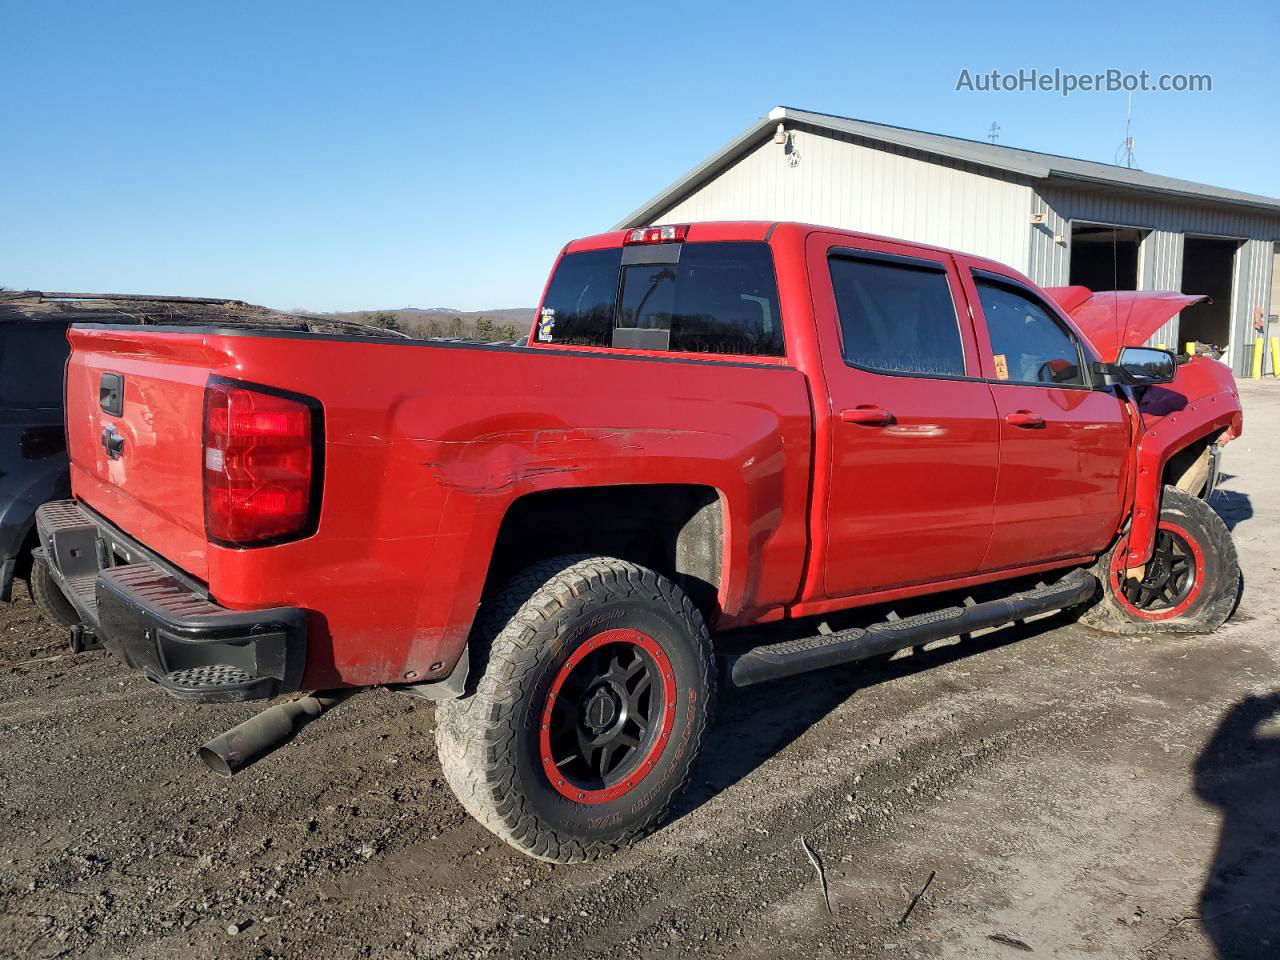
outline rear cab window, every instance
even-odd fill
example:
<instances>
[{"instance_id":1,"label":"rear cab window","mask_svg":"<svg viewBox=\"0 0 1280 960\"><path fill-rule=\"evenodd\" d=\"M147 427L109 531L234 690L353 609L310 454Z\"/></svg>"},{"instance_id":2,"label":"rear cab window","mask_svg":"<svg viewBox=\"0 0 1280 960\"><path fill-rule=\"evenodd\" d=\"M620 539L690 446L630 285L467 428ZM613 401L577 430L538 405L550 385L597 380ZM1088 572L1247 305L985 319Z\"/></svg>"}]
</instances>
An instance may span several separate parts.
<instances>
[{"instance_id":1,"label":"rear cab window","mask_svg":"<svg viewBox=\"0 0 1280 960\"><path fill-rule=\"evenodd\" d=\"M674 353L776 358L786 355L772 252L764 242L690 242L567 253L559 260L536 321L534 341L540 345L600 347Z\"/></svg>"},{"instance_id":2,"label":"rear cab window","mask_svg":"<svg viewBox=\"0 0 1280 960\"><path fill-rule=\"evenodd\" d=\"M622 248L568 253L560 259L550 282L537 320L534 341L564 345L604 347L610 345L615 310Z\"/></svg>"}]
</instances>

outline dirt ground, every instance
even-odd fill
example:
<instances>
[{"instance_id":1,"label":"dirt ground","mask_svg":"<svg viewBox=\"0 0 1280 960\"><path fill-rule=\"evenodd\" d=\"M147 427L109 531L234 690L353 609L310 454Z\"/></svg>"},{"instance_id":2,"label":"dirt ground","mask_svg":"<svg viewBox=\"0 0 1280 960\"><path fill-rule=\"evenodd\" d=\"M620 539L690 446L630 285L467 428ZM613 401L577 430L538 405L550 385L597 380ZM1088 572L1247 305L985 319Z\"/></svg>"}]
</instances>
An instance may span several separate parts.
<instances>
[{"instance_id":1,"label":"dirt ground","mask_svg":"<svg viewBox=\"0 0 1280 960\"><path fill-rule=\"evenodd\" d=\"M1280 956L1280 649L1276 637L1280 558L1280 383L1244 383L1247 435L1226 450L1224 487L1213 503L1233 526L1247 586L1237 616L1216 636L1114 639L1056 617L901 658L877 670L848 668L726 696L700 776L674 822L635 848L597 865L554 867L518 856L465 816L448 791L434 755L432 707L384 691L358 695L233 781L218 780L198 765L193 748L257 708L180 705L98 651L72 656L22 592L0 615L0 955L19 957L637 957L1126 957L1161 960ZM830 911L803 839L824 866Z\"/></svg>"}]
</instances>

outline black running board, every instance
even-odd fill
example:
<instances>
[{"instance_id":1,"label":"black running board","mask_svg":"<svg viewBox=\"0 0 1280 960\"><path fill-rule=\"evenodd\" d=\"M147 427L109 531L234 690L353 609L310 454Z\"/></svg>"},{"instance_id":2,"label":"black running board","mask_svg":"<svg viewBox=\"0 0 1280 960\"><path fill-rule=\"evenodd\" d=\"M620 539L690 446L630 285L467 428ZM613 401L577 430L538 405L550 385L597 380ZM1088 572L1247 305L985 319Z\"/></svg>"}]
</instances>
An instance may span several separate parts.
<instances>
[{"instance_id":1,"label":"black running board","mask_svg":"<svg viewBox=\"0 0 1280 960\"><path fill-rule=\"evenodd\" d=\"M841 664L850 663L1056 610L1065 609L1088 600L1096 592L1098 581L1091 573L1078 569L1052 584L971 606L956 606L860 628L852 628L831 634L802 638L754 648L725 658L726 677L733 686L742 687Z\"/></svg>"}]
</instances>

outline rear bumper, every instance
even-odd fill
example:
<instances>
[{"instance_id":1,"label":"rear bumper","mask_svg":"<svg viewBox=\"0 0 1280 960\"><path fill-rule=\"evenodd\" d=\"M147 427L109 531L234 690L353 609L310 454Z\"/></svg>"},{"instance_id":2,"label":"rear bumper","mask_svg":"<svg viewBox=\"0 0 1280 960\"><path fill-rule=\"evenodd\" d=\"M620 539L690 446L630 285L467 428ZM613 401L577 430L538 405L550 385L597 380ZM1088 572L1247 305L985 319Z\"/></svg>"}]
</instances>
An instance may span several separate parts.
<instances>
[{"instance_id":1,"label":"rear bumper","mask_svg":"<svg viewBox=\"0 0 1280 960\"><path fill-rule=\"evenodd\" d=\"M307 616L302 608L282 607L249 611L232 611L213 603L199 585L76 501L58 501L42 505L37 512L39 551L65 595L81 616L83 628L132 668L139 670L173 697L195 702L221 702L268 699L300 688L306 654Z\"/></svg>"}]
</instances>

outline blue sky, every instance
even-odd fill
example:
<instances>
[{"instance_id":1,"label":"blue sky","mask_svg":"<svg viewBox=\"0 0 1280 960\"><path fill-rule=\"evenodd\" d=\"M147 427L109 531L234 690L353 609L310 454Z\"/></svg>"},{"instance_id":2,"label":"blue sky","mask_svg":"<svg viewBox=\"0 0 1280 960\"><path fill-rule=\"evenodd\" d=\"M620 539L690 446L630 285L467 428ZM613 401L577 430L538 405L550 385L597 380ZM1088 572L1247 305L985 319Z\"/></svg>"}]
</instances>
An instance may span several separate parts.
<instances>
[{"instance_id":1,"label":"blue sky","mask_svg":"<svg viewBox=\"0 0 1280 960\"><path fill-rule=\"evenodd\" d=\"M0 286L225 295L282 308L343 309L444 305L468 309L534 304L557 249L568 239L606 229L779 104L980 139L995 119L1005 144L1111 162L1124 134L1124 94L959 93L959 71L1046 69L1210 73L1212 94L1137 94L1134 104L1137 165L1154 172L1280 196L1280 103L1273 59L1280 36L1280 6L1273 2L979 5L884 3L575 3L69 2L0 0Z\"/></svg>"}]
</instances>

